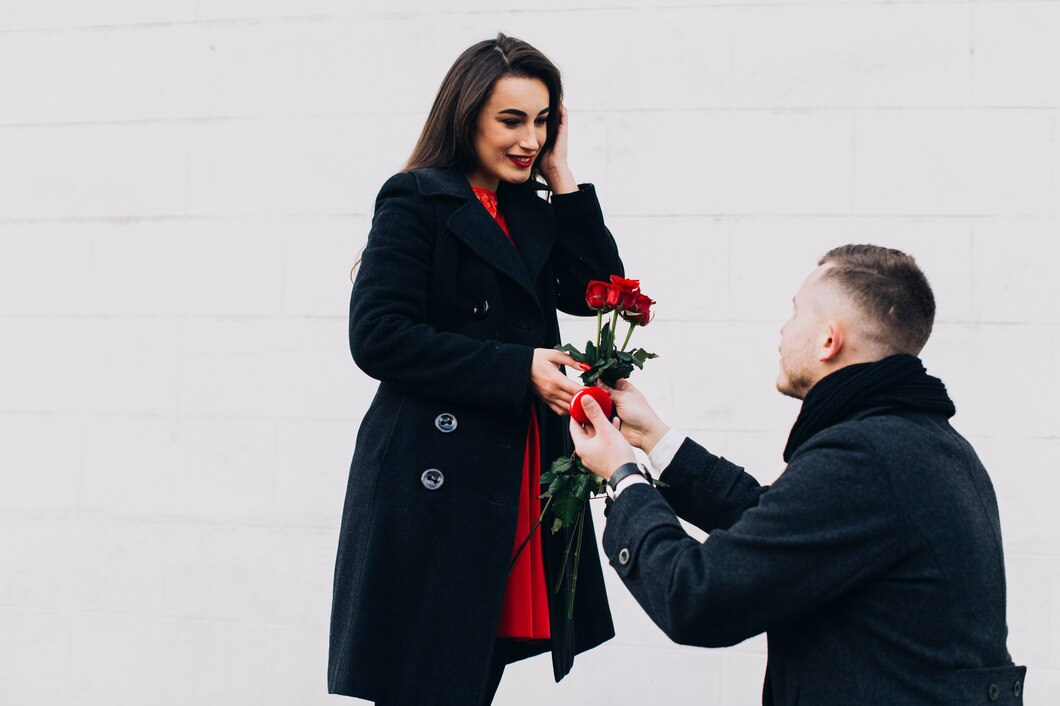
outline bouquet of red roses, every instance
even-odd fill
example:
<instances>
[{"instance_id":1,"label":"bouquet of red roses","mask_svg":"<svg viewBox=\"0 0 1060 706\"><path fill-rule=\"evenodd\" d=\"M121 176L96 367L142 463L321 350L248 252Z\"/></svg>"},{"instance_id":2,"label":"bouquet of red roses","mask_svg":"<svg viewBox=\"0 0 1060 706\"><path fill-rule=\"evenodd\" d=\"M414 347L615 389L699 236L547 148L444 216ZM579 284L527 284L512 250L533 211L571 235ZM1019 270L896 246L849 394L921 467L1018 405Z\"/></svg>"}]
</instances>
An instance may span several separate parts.
<instances>
[{"instance_id":1,"label":"bouquet of red roses","mask_svg":"<svg viewBox=\"0 0 1060 706\"><path fill-rule=\"evenodd\" d=\"M639 290L639 281L612 275L609 282L592 281L587 285L586 304L597 313L597 341L587 341L584 352L569 344L556 347L589 368L580 375L586 386L573 396L570 406L571 418L582 424L589 423L581 404L581 397L586 394L593 396L607 415L611 415L613 404L607 392L594 384L600 380L613 387L618 380L628 378L634 369L643 369L644 362L659 356L640 348L627 351L634 329L651 323L653 315L651 307L657 303ZM605 495L605 482L582 465L576 453L555 460L548 471L541 475L542 498L547 501L537 522L516 554L516 558L549 512L553 517L551 530L554 534L564 527L574 527L564 555L563 567L570 556L571 548L575 546L568 610L568 619L572 614L587 503L591 496ZM615 346L615 332L619 317L629 324L622 347ZM559 590L563 574L561 570L554 591ZM612 500L605 498L605 516ZM610 321L603 323L606 314L610 314Z\"/></svg>"}]
</instances>

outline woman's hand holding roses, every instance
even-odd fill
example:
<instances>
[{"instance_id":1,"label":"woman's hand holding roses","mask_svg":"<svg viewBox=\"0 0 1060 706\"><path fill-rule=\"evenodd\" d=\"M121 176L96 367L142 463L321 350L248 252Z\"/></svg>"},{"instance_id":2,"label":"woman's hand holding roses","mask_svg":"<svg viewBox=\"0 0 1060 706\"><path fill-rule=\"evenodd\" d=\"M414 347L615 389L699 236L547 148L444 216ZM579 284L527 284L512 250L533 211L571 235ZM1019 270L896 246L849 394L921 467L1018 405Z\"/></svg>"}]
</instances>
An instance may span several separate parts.
<instances>
[{"instance_id":1,"label":"woman's hand holding roses","mask_svg":"<svg viewBox=\"0 0 1060 706\"><path fill-rule=\"evenodd\" d=\"M553 411L562 416L569 414L570 399L583 386L569 378L558 368L563 365L584 369L583 365L563 352L553 349L539 348L534 350L530 374L530 383L534 393L546 403Z\"/></svg>"}]
</instances>

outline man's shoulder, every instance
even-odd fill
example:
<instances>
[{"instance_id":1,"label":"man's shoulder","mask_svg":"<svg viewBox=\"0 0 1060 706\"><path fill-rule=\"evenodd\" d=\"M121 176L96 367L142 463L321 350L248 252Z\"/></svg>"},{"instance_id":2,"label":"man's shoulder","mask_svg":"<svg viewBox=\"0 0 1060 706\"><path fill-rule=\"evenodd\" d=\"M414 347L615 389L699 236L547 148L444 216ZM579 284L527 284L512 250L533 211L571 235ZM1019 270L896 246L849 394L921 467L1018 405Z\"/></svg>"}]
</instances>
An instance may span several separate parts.
<instances>
[{"instance_id":1,"label":"man's shoulder","mask_svg":"<svg viewBox=\"0 0 1060 706\"><path fill-rule=\"evenodd\" d=\"M911 452L922 453L924 445L936 449L948 448L954 451L971 450L970 443L954 429L945 416L925 412L912 411L897 413L883 413L868 415L844 422L840 425L856 430L879 449L884 449L889 453L896 452L907 453Z\"/></svg>"},{"instance_id":2,"label":"man's shoulder","mask_svg":"<svg viewBox=\"0 0 1060 706\"><path fill-rule=\"evenodd\" d=\"M883 414L847 420L820 431L800 447L773 488L790 487L805 497L821 497L827 502L862 502L870 497L882 511L899 514L912 524L936 525L965 511L969 517L983 507L978 497L991 487L988 474L972 447L943 419L917 415Z\"/></svg>"},{"instance_id":3,"label":"man's shoulder","mask_svg":"<svg viewBox=\"0 0 1060 706\"><path fill-rule=\"evenodd\" d=\"M923 460L937 455L954 456L975 456L970 444L951 427L946 419L926 414L882 412L848 419L823 429L808 439L792 457L792 462L809 457L827 457L838 461L846 457L857 458L860 463L868 462L890 466L894 461L914 457Z\"/></svg>"},{"instance_id":4,"label":"man's shoulder","mask_svg":"<svg viewBox=\"0 0 1060 706\"><path fill-rule=\"evenodd\" d=\"M849 419L822 430L806 442L795 456L829 450L837 460L847 457L892 476L922 475L927 468L975 467L985 472L971 444L953 428L945 418L925 413L879 413Z\"/></svg>"}]
</instances>

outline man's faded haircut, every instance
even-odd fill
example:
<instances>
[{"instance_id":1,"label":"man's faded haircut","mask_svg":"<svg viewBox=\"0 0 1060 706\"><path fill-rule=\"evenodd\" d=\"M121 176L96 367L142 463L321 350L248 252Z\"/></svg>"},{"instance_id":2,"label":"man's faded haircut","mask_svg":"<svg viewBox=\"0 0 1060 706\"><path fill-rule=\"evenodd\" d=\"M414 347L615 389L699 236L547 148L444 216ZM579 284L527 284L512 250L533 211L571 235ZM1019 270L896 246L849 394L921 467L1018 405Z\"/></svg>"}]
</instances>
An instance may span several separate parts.
<instances>
[{"instance_id":1,"label":"man's faded haircut","mask_svg":"<svg viewBox=\"0 0 1060 706\"><path fill-rule=\"evenodd\" d=\"M919 355L931 334L936 307L932 290L924 274L912 256L898 250L867 244L849 244L832 249L819 260L818 265L832 265L823 274L822 281L830 281L838 286L841 291L850 296L870 325L870 330L864 332L875 342L892 354L901 353Z\"/></svg>"}]
</instances>

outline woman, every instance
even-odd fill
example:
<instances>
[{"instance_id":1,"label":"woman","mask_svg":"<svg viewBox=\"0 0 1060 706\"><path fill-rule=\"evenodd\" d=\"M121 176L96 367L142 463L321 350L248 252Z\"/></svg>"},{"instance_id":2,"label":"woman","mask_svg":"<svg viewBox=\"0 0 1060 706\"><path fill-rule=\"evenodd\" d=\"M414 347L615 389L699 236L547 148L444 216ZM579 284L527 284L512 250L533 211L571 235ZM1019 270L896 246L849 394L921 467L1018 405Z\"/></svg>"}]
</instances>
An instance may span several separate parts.
<instances>
[{"instance_id":1,"label":"woman","mask_svg":"<svg viewBox=\"0 0 1060 706\"><path fill-rule=\"evenodd\" d=\"M512 564L514 555L538 517L541 467L572 448L562 416L579 384L565 376L560 366L578 363L552 347L560 341L556 310L590 316L583 297L588 281L624 272L614 242L605 225L592 185L577 185L567 165L567 128L559 72L546 57L526 43L502 35L467 49L447 73L406 170L390 179L381 190L351 299L350 342L355 363L381 384L360 428L350 473L336 565L329 664L329 692L372 699L382 706L472 705L491 702L506 663L551 650L556 681L569 672L575 655L614 636L592 526L585 530L573 618L566 617L569 568L561 569L570 533L551 534L546 523ZM549 184L551 203L537 196L537 175Z\"/></svg>"}]
</instances>

